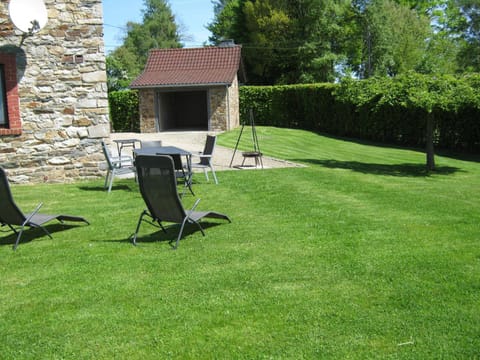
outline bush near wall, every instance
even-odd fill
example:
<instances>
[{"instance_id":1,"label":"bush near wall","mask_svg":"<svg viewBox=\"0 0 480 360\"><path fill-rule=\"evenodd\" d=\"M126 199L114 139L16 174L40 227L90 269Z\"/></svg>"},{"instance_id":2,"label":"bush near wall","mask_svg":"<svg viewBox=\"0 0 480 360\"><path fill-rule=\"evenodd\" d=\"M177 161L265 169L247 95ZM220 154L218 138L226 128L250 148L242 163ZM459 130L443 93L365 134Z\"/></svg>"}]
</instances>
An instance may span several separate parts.
<instances>
[{"instance_id":1,"label":"bush near wall","mask_svg":"<svg viewBox=\"0 0 480 360\"><path fill-rule=\"evenodd\" d=\"M140 132L139 100L138 91L134 90L123 90L121 91L114 91L109 93L110 118L113 130L116 132Z\"/></svg>"},{"instance_id":2,"label":"bush near wall","mask_svg":"<svg viewBox=\"0 0 480 360\"><path fill-rule=\"evenodd\" d=\"M325 84L255 87L244 86L240 88L240 110L242 123L249 123L249 109L253 110L256 124L318 131L338 136L347 136L394 144L413 146L423 146L425 142L425 123L428 115L433 116L435 123L435 145L440 148L473 152L480 152L480 75L473 74L459 78L448 76L428 76L411 73L393 78L374 78L360 81L347 78L339 84Z\"/></svg>"}]
</instances>

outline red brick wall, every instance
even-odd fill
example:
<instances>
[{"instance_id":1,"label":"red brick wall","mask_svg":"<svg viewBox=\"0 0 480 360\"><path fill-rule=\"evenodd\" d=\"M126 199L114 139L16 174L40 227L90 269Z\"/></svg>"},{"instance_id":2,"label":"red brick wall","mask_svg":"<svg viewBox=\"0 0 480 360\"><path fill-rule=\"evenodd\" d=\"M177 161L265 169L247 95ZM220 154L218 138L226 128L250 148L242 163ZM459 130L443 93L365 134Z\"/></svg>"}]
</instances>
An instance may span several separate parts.
<instances>
[{"instance_id":1,"label":"red brick wall","mask_svg":"<svg viewBox=\"0 0 480 360\"><path fill-rule=\"evenodd\" d=\"M16 56L13 54L4 54L0 53L0 64L4 65L6 92L8 115L8 128L0 128L0 135L21 135L22 130L19 105L19 101L17 81L16 60Z\"/></svg>"}]
</instances>

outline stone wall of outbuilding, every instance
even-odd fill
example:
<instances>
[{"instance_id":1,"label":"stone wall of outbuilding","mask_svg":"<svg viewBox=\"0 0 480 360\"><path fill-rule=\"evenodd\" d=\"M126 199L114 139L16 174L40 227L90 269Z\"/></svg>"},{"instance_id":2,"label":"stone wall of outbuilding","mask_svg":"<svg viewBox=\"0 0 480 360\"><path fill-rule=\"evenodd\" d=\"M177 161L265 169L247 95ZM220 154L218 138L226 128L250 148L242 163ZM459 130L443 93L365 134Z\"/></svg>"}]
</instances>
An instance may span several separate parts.
<instances>
[{"instance_id":1,"label":"stone wall of outbuilding","mask_svg":"<svg viewBox=\"0 0 480 360\"><path fill-rule=\"evenodd\" d=\"M158 131L156 130L155 99L156 93L154 89L140 89L139 92L139 102L140 124L140 133L152 133Z\"/></svg>"},{"instance_id":2,"label":"stone wall of outbuilding","mask_svg":"<svg viewBox=\"0 0 480 360\"><path fill-rule=\"evenodd\" d=\"M14 54L16 58L16 72L21 128L14 131L7 129L0 130L0 166L6 168L11 182L66 182L79 179L91 179L104 175L103 165L104 159L101 148L101 140L109 137L110 131L103 34L102 0L44 0L48 13L48 23L41 31L26 38L21 45L22 33L13 26L8 15L8 1L2 0L0 4L0 54Z\"/></svg>"},{"instance_id":3,"label":"stone wall of outbuilding","mask_svg":"<svg viewBox=\"0 0 480 360\"><path fill-rule=\"evenodd\" d=\"M219 132L231 130L239 126L239 97L238 80L236 76L233 82L230 86L212 86L207 90L209 111L209 131ZM145 133L152 133L157 131L156 124L156 108L155 98L157 89L139 89L140 132Z\"/></svg>"}]
</instances>

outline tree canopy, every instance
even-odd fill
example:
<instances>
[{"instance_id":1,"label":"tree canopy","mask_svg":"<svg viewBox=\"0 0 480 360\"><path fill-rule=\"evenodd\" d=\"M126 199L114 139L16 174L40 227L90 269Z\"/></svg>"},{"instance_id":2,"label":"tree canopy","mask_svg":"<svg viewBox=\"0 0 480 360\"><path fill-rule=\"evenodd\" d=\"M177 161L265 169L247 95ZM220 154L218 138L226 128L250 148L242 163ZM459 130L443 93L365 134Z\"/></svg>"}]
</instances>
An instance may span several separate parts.
<instances>
[{"instance_id":1,"label":"tree canopy","mask_svg":"<svg viewBox=\"0 0 480 360\"><path fill-rule=\"evenodd\" d=\"M243 46L243 53L249 84L278 84L332 81L341 75L350 72L362 79L378 75L395 75L411 71L428 74L440 74L480 70L480 6L477 0L301 0L294 1L279 0L213 0L215 15L208 27L212 34L210 41L215 44L224 39L232 39Z\"/></svg>"},{"instance_id":2,"label":"tree canopy","mask_svg":"<svg viewBox=\"0 0 480 360\"><path fill-rule=\"evenodd\" d=\"M181 47L179 30L169 4L167 0L144 0L143 19L143 23L128 22L126 25L126 32L123 40L123 44L107 56L107 72L109 81L108 85L110 90L117 90L125 88L135 77L139 75L144 68L148 57L149 51L154 48L177 48Z\"/></svg>"}]
</instances>

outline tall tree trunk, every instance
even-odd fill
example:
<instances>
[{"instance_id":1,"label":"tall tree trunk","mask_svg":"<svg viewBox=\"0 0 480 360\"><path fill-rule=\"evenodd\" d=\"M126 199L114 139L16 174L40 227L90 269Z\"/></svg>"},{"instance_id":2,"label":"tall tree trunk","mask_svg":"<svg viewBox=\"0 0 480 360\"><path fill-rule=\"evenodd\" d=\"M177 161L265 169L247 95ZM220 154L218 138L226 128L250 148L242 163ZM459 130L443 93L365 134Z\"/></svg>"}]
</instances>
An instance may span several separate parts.
<instances>
[{"instance_id":1,"label":"tall tree trunk","mask_svg":"<svg viewBox=\"0 0 480 360\"><path fill-rule=\"evenodd\" d=\"M430 111L427 115L426 126L426 163L427 171L435 171L435 165L434 142L434 116Z\"/></svg>"}]
</instances>

